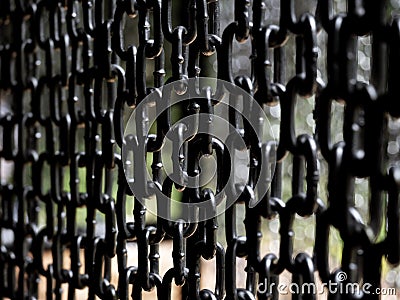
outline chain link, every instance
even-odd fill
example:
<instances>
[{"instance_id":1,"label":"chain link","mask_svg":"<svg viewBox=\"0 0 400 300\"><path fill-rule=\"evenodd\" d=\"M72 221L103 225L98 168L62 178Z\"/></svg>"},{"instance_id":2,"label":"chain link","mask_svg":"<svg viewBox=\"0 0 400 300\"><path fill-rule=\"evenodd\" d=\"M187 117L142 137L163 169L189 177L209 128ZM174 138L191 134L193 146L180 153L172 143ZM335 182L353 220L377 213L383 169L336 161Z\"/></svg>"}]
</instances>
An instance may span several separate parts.
<instances>
[{"instance_id":1,"label":"chain link","mask_svg":"<svg viewBox=\"0 0 400 300\"><path fill-rule=\"evenodd\" d=\"M348 282L367 282L374 288L381 288L382 258L395 267L400 263L400 224L399 211L400 171L397 160L387 153L391 123L399 117L400 22L398 15L388 19L388 1L347 1L347 12L334 12L332 0L313 0L312 11L299 14L296 8L305 1L281 0L279 21L272 25L266 14L267 7L263 0L235 0L230 23L222 29L220 0L170 0L1 0L0 5L0 85L1 89L0 154L2 173L0 194L0 298L37 299L40 295L39 282L44 280L46 299L76 298L78 290L88 288L88 299L142 299L142 293L157 289L157 299L171 299L172 284L181 286L181 299L279 299L278 283L285 269L291 274L293 283L338 282L337 273L346 272ZM197 122L184 133L178 129L173 131L177 142L172 145L172 165L174 180L165 176L161 153L167 133L173 125L176 112L171 106L171 88L157 89L174 81L175 98L188 92L188 78L220 78L243 89L243 95L229 96L232 107L247 93L263 107L281 106L279 141L259 142L256 135L263 127L253 128L240 112L231 108L225 112L232 133L238 133L246 143L225 145L208 133L209 124L199 117L200 113L213 114L226 88L219 83L213 88L200 80L195 98L181 104L181 117L196 117ZM149 219L145 203L156 202L158 210L165 209L173 216L172 209L154 192L159 189L165 195L179 194L183 203L208 202L213 216L217 209L217 196L228 182L229 170L235 167L229 155L230 151L246 153L249 158L247 182L242 186L238 200L224 212L224 227L219 227L217 217L197 216L201 221ZM315 216L315 241L312 255L294 249L294 223L296 215L306 218ZM202 155L216 156L217 188L188 186L188 177L199 175ZM317 126L312 134L298 134L296 125L297 103L305 97L315 98L314 117ZM368 84L357 78L358 41L364 35L372 38L371 79ZM260 226L271 219L279 219L279 253L262 253L261 236L270 234ZM368 218L364 224L355 203L355 182L360 177L369 181ZM332 228L338 229L343 245L340 267L333 271L329 263L329 235ZM246 63L249 74L234 74L235 48L251 41L250 59ZM215 259L215 290L201 288L201 261ZM164 274L160 274L160 247L165 239L172 239L172 267ZM152 105L159 114L155 130L147 136L149 108L138 105L149 95L159 94ZM327 83L317 76L318 47L327 49ZM127 113L136 107L140 110L136 134L124 134ZM295 40L295 74L286 79L290 63L286 55L290 38ZM282 163L290 161L291 194L284 197ZM320 192L320 164L324 159L328 164L327 197ZM379 298L377 294L354 294L332 293L332 299ZM332 106L336 102L345 105L344 120L333 119ZM343 140L335 143L331 126L342 121ZM292 295L297 299L315 299L315 294L305 292ZM142 194L132 194L130 183L143 187ZM327 35L328 45L319 45L318 36L322 32ZM237 287L238 272L247 278L245 286ZM255 109L243 100L243 110L255 115ZM238 259L246 259L246 269L238 271ZM268 193L258 200L259 189L270 186ZM216 65L215 73L203 67L214 60ZM240 236L237 224L243 218L245 233ZM137 253L132 253L128 245L137 244ZM152 181L146 179L147 168L151 168ZM137 266L127 262L137 256ZM257 287L265 282L269 284L262 291ZM126 38L134 35L133 44ZM123 166L129 160L131 168Z\"/></svg>"}]
</instances>

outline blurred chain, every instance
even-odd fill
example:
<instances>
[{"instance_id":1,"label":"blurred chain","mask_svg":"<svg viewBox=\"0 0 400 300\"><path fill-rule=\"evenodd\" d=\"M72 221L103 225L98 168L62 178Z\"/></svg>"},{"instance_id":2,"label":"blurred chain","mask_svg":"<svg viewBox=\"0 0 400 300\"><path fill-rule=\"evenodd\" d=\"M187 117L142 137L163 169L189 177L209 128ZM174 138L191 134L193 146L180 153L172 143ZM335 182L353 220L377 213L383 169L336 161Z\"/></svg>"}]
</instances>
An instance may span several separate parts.
<instances>
[{"instance_id":1,"label":"blurred chain","mask_svg":"<svg viewBox=\"0 0 400 300\"><path fill-rule=\"evenodd\" d=\"M266 4L261 0L235 0L232 22L221 31L220 24L221 7L218 0L175 1L171 0L1 0L0 5L0 74L1 102L0 129L1 137L0 154L2 169L9 162L10 178L0 178L0 298L37 299L39 280L46 280L46 299L76 298L76 291L88 287L88 299L141 299L143 291L157 290L158 299L171 299L171 284L182 287L182 299L277 299L279 276L287 269L295 283L315 283L317 274L323 283L338 282L337 274L343 271L348 275L347 282L366 282L380 288L383 257L394 267L400 263L400 168L389 160L386 152L389 136L388 121L400 117L400 17L387 18L387 1L347 0L348 12L334 12L332 0L316 0L311 12L298 14L296 9L303 1L281 0L279 24L271 24L265 16ZM223 144L211 135L194 133L189 142L176 132L184 146L174 145L172 163L176 181L164 178L161 151L165 137L172 124L170 97L166 89L154 104L160 113L154 134L144 135L148 111L141 111L136 135L124 135L124 116L147 96L166 83L180 81L173 87L178 94L186 94L188 77L211 76L202 67L208 59L217 56L216 77L238 86L264 106L281 105L280 137L278 142L259 143L254 134L263 128L252 128L238 112L231 109L227 112L232 131L239 133L245 141L245 148ZM217 218L200 222L170 221L158 217L152 224L146 219L146 207L141 200L154 196L157 188L170 197L173 189L188 203L208 201L216 212L216 196L227 182L227 173L231 166L229 151L246 152L250 159L247 181L238 200L225 211L225 241L219 241ZM190 176L198 175L200 157L205 154L217 156L217 189L186 187L185 178L178 175L182 169ZM293 225L296 214L302 217L316 216L313 256L295 249ZM316 129L314 135L296 134L296 102L314 96ZM369 84L357 80L358 38L369 35L372 40L372 69ZM260 246L262 237L261 222L276 218L280 221L280 253L263 253ZM184 117L212 112L218 101L211 100L211 86L199 88L198 98L185 103ZM354 202L356 177L369 179L369 219L363 222ZM329 264L329 232L332 227L337 229L343 242L341 266L333 272ZM249 74L234 74L232 66L235 56L233 43L243 44L252 41L247 66ZM200 289L201 259L216 259L215 290ZM317 37L322 30L327 34L327 84L317 77L318 46ZM343 141L332 143L332 105L334 101L344 104ZM159 246L166 237L173 240L173 265L162 277L159 266ZM282 199L282 165L291 153L291 197ZM320 152L329 165L327 200L319 193ZM289 62L286 58L287 40L295 38L295 75L286 79ZM125 30L129 19L138 19L136 32L137 44L127 46ZM238 235L236 210L242 204L245 208L245 236ZM330 299L379 298L377 294L356 295L336 293ZM256 182L272 187L262 199L257 199ZM236 287L237 272L246 273L246 287ZM124 173L124 164L134 151L132 173ZM132 194L128 182L145 187L142 194ZM236 270L238 258L247 258L245 270ZM295 299L315 299L315 294L297 293ZM151 162L152 182L146 180L147 161ZM133 221L128 221L127 207L133 202ZM137 243L137 253L128 252L128 243ZM128 265L128 257L137 256L137 266ZM82 210L85 215L85 227L79 226ZM171 53L170 62L165 62L165 52ZM268 169L261 169L261 161L267 162ZM167 205L156 198L158 208ZM238 102L239 95L228 100L232 103ZM120 153L123 145L132 152ZM215 94L224 93L218 84ZM112 272L116 260L118 275ZM244 110L253 110L244 103ZM262 290L256 287L267 282Z\"/></svg>"}]
</instances>

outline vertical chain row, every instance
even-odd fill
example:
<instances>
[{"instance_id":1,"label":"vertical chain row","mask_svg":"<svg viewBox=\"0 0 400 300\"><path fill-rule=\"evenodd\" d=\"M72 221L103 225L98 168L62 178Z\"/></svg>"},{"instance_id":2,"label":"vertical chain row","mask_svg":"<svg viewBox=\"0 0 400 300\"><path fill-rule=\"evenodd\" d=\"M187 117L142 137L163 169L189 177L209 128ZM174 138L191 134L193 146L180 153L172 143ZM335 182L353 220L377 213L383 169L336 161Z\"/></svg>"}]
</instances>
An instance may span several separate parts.
<instances>
[{"instance_id":1,"label":"vertical chain row","mask_svg":"<svg viewBox=\"0 0 400 300\"><path fill-rule=\"evenodd\" d=\"M388 7L385 1L380 2L366 1L362 2L348 1L348 10L346 14L333 15L331 9L333 4L328 1L320 4L319 14L321 25L328 34L328 53L327 62L328 84L317 94L315 117L317 125L316 136L323 156L329 164L328 206L317 219L317 228L315 252L317 259L316 265L323 283L329 280L337 282L338 278L330 272L330 268L326 258L329 254L329 249L325 243L329 238L329 226L337 228L344 243L340 270L335 272L345 272L348 276L346 282L367 282L372 285L372 290L380 287L382 258L386 258L389 263L395 266L399 264L399 220L394 217L398 210L398 167L389 163L388 156L386 152L388 140L388 124L391 118L396 118L396 107L393 95L393 87L391 82L393 78L394 48L398 33L392 30L398 22L398 16L389 21L386 16ZM357 75L357 55L350 55L357 52L357 44L359 37L369 35L372 40L372 64L369 84L359 81ZM331 109L333 100L343 103L345 107L343 122L343 141L333 144L330 127L332 122ZM355 203L355 178L366 178L369 184L368 197L368 219L363 222ZM379 295L363 295L368 299L378 298Z\"/></svg>"}]
</instances>

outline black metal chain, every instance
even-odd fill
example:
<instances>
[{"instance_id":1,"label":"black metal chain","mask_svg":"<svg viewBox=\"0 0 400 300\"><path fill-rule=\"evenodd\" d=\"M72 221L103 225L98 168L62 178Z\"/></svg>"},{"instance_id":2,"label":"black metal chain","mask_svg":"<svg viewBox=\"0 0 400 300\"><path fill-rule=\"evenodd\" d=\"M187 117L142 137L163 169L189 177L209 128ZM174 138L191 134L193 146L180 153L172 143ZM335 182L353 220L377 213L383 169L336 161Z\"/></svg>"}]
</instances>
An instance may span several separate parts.
<instances>
[{"instance_id":1,"label":"black metal chain","mask_svg":"<svg viewBox=\"0 0 400 300\"><path fill-rule=\"evenodd\" d=\"M388 1L347 1L347 12L333 12L333 0L317 0L310 13L297 14L294 0L281 0L279 24L272 24L265 16L266 5L262 0L235 0L231 24L220 29L220 4L218 0L86 0L1 0L0 5L0 86L1 90L0 151L2 174L0 189L0 298L36 299L40 296L39 281L44 279L46 299L75 299L77 291L88 287L88 299L142 299L142 292L156 289L158 299L171 299L171 284L182 286L181 299L279 299L278 282L285 270L291 274L293 284L315 284L318 276L325 283L341 283L336 274L345 272L347 283L369 282L371 291L381 287L382 258L395 267L400 263L400 171L397 160L386 152L391 132L388 123L400 116L400 76L400 17L389 18ZM161 153L166 135L173 124L170 90L165 88L154 104L159 115L154 133L146 135L148 110L139 105L149 94L156 95L164 84L175 82L174 91L178 96L188 92L187 79L201 77L217 77L239 87L264 107L281 104L280 140L260 143L254 135L262 128L252 128L239 112L231 109L225 111L232 130L244 138L243 147L234 143L224 145L210 134L192 132L189 139L177 130L171 163L175 180L165 176ZM154 196L159 210L167 205L157 196L156 189L170 198L173 191L181 196L183 203L209 203L211 212L217 211L217 196L228 182L228 172L233 166L228 152L247 151L249 162L247 181L234 204L225 210L225 233L214 215L199 222L177 218L173 221L158 216L155 221L146 220L146 200ZM219 84L214 88L200 85L197 97L183 103L182 116L191 117L204 113L213 115L225 88ZM313 255L294 250L294 222L296 214L305 218L316 215ZM296 134L296 104L299 97L314 97L316 129L313 135ZM217 161L217 188L187 186L186 176L196 176L200 171L201 155L215 156ZM357 80L358 38L369 35L372 40L372 66L369 84ZM280 221L280 253L261 253L262 221L276 218ZM356 177L369 180L368 221L363 223L354 201ZM248 65L249 74L234 74L232 64L235 59L233 43L251 41L251 54ZM333 271L329 263L329 235L331 227L337 229L343 242L340 267ZM344 104L343 140L334 144L332 134L332 107L334 101ZM215 259L215 290L201 289L201 260ZM172 267L161 275L159 247L167 237L173 240ZM291 153L291 196L284 199L282 191L282 164ZM327 49L327 83L323 82L317 75L318 46ZM124 134L127 112L136 107L140 110L136 134ZM289 38L295 38L295 74L286 80L286 70L290 68L286 53ZM321 159L328 163L327 197L319 193ZM330 299L379 298L379 294L335 292ZM133 46L126 41L129 19L137 20ZM244 205L244 236L237 232L237 209ZM302 291L292 295L297 299L315 299L315 293ZM243 272L247 278L245 287L236 287L237 272ZM213 76L204 66L216 57L217 71ZM256 182L271 189L260 200ZM328 45L318 45L318 33L327 33ZM246 258L246 270L237 270L237 258ZM128 252L128 243L137 244L137 253ZM199 117L198 127L207 131L207 123ZM143 187L140 193L132 193L131 184ZM137 256L137 266L130 265L127 258ZM146 179L148 162L151 166L151 182ZM236 103L239 98L231 96L229 102ZM128 172L125 164L129 161L133 166ZM243 110L254 111L244 103ZM133 206L133 214L126 209Z\"/></svg>"}]
</instances>

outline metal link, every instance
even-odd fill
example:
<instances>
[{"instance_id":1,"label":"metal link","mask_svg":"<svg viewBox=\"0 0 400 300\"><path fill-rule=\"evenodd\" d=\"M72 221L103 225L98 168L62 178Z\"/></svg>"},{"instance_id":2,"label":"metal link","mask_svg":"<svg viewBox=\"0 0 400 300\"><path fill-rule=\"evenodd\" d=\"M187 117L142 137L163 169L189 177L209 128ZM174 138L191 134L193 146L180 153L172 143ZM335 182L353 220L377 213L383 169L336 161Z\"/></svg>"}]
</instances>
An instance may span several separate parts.
<instances>
[{"instance_id":1,"label":"metal link","mask_svg":"<svg viewBox=\"0 0 400 300\"><path fill-rule=\"evenodd\" d=\"M181 288L180 299L279 299L278 283L290 272L292 284L315 285L319 278L323 283L369 283L372 289L381 288L382 258L393 267L400 265L400 180L399 157L390 154L391 122L397 122L400 115L400 17L395 15L388 21L388 1L347 0L347 12L334 11L336 0L311 0L309 12L300 14L295 9L308 1L280 0L278 20L273 21L264 0L235 0L227 27L221 28L221 19L228 1L210 0L1 0L0 8L0 218L0 299L77 299L84 290L88 299L142 299L143 291L152 292L159 299L172 299L173 282ZM267 134L258 111L249 99L253 97L266 111L279 104L281 112L279 140L257 138ZM294 223L315 216L315 235L312 255L295 248ZM371 39L371 75L368 83L358 79L358 42L363 36ZM300 97L316 99L313 114L316 123L315 132L299 134ZM264 254L262 238L271 234L262 223L279 219L279 251ZM340 266L332 270L329 242L331 229L337 229L343 243ZM368 180L367 219L363 221L355 199L357 179ZM199 183L203 157L214 157L216 162L215 186ZM251 40L249 59L241 63L248 74L234 71L234 63L242 58L235 55L234 37L239 45ZM335 123L332 106L335 102L345 106L341 127L344 139L336 142L332 128ZM221 115L229 122L226 145L212 133L214 118ZM197 211L185 219L185 211L176 212L166 198L171 198L176 193L181 203L197 205ZM379 294L328 292L329 299L379 299ZM202 268L203 259L215 263L215 286L211 288ZM162 247L172 238L172 262L165 273L161 266L166 254ZM321 48L327 52L326 85L318 75ZM172 140L171 175L161 154L168 140ZM231 207L227 200L223 225L219 228L219 205L225 205L219 194L236 199ZM148 218L147 210L153 203L170 218ZM324 159L328 165L327 194L319 191L325 176L320 167ZM135 108L138 116L134 133L127 126L128 114ZM291 194L284 193L284 165L291 175ZM315 299L316 295L309 291L293 292L293 299ZM239 183L230 181L230 174L238 171L247 178ZM249 157L247 169L236 163L235 155ZM177 105L170 104L188 93L196 96ZM253 115L260 122L254 127L244 115ZM200 76L219 80L214 88ZM247 260L245 270L239 270L238 258ZM327 36L327 45L320 42L318 36L323 31ZM240 94L230 94L231 84L240 88ZM154 96L154 102L143 105L148 94ZM337 277L342 271L349 276L342 282ZM156 124L149 124L150 115L156 113ZM127 25L127 18L134 19L135 29ZM188 78L196 78L196 86L188 85ZM237 277L245 278L245 284L239 287ZM244 222L244 232L240 231L239 220ZM290 39L295 39L295 49L291 49ZM230 107L223 110L225 97ZM294 52L294 63L287 57ZM171 63L164 64L167 53ZM215 62L214 70L206 68ZM131 263L134 256L138 265Z\"/></svg>"}]
</instances>

